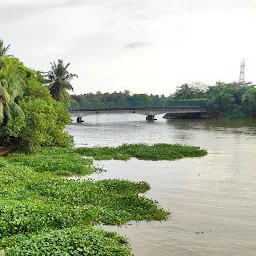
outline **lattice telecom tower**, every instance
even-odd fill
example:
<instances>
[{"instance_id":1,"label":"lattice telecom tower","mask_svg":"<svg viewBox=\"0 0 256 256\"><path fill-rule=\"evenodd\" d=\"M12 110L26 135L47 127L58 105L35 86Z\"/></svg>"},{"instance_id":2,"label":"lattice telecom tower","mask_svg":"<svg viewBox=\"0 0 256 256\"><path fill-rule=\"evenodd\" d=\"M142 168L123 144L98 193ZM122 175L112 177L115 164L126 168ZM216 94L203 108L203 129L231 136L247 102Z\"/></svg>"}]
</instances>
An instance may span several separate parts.
<instances>
[{"instance_id":1,"label":"lattice telecom tower","mask_svg":"<svg viewBox=\"0 0 256 256\"><path fill-rule=\"evenodd\" d=\"M239 84L244 85L245 83L245 61L243 58L241 64L240 69Z\"/></svg>"}]
</instances>

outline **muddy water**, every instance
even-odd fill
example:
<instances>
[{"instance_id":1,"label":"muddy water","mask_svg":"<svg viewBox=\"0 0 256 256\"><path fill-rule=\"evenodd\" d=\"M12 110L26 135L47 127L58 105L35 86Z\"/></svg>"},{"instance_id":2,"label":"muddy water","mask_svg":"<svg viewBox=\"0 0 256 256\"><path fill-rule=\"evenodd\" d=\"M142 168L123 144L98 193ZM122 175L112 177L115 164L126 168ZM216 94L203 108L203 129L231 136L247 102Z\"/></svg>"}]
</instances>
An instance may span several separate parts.
<instances>
[{"instance_id":1,"label":"muddy water","mask_svg":"<svg viewBox=\"0 0 256 256\"><path fill-rule=\"evenodd\" d=\"M202 158L155 162L132 159L126 162L120 161L99 161L95 163L104 167L108 172L91 176L95 179L114 178L128 179L135 181L148 181L153 188L146 195L158 201L161 206L171 211L171 218L165 222L140 223L119 228L115 227L110 229L128 237L135 255L147 256L192 255L198 256L205 255L243 256L256 255L256 123L245 121L219 121L205 120L201 121L163 120L160 116L155 123L146 123L143 116L131 115L103 115L87 117L84 124L72 124L66 130L73 135L77 146L85 145L92 146L119 145L125 143L136 143L140 142L151 143L180 143L200 146L208 150L209 154Z\"/></svg>"}]
</instances>

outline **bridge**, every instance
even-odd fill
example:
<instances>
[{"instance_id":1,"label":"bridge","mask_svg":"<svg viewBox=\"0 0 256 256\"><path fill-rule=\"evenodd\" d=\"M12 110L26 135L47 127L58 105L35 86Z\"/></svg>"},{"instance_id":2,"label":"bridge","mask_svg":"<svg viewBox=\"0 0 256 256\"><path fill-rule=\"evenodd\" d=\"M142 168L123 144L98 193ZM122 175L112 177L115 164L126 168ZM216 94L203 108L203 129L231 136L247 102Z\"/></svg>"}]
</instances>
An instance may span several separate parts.
<instances>
[{"instance_id":1,"label":"bridge","mask_svg":"<svg viewBox=\"0 0 256 256\"><path fill-rule=\"evenodd\" d=\"M209 111L207 107L197 106L167 106L165 107L138 107L116 108L110 108L88 109L71 109L69 110L72 116L77 118L77 122L79 123L83 122L82 117L88 116L90 115L107 114L124 113L135 114L139 114L146 115L146 120L148 121L152 121L156 120L154 115L165 114L171 115L174 114L199 114L206 118L207 115L209 115Z\"/></svg>"}]
</instances>

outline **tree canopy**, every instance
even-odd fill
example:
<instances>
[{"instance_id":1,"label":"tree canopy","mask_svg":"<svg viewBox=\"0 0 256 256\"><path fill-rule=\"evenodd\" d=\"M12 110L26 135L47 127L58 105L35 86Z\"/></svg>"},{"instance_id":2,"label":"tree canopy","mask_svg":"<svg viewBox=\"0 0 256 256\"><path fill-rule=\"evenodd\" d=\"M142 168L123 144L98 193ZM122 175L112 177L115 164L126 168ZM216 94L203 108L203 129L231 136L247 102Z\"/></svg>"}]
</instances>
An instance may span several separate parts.
<instances>
[{"instance_id":1,"label":"tree canopy","mask_svg":"<svg viewBox=\"0 0 256 256\"><path fill-rule=\"evenodd\" d=\"M253 88L249 88L245 93L243 96L243 104L246 110L253 113L256 113L256 89L255 87Z\"/></svg>"},{"instance_id":2,"label":"tree canopy","mask_svg":"<svg viewBox=\"0 0 256 256\"><path fill-rule=\"evenodd\" d=\"M10 46L4 48L2 41L0 41L0 60L2 64L0 70L0 146L14 144L18 147L22 147L29 151L34 151L43 146L68 146L72 145L72 137L63 131L65 127L70 121L70 116L64 104L53 99L48 88L43 85L43 76L38 72L25 66L20 60L11 56L7 56L6 53Z\"/></svg>"},{"instance_id":3,"label":"tree canopy","mask_svg":"<svg viewBox=\"0 0 256 256\"><path fill-rule=\"evenodd\" d=\"M50 71L47 72L46 76L46 80L45 80L49 87L50 91L50 92L53 98L58 101L69 101L70 97L69 93L66 91L73 91L73 88L70 82L73 78L78 77L76 74L73 74L68 71L68 67L70 66L70 62L66 65L64 65L63 60L59 59L57 63L53 62L52 64L51 62L51 67Z\"/></svg>"}]
</instances>

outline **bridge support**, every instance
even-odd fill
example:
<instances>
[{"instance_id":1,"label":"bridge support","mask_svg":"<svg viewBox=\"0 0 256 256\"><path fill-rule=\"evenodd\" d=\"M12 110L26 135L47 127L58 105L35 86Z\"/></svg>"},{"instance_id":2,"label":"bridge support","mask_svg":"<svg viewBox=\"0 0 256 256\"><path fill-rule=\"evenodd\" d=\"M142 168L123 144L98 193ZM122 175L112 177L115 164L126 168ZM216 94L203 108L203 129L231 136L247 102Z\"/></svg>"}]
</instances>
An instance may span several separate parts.
<instances>
[{"instance_id":1,"label":"bridge support","mask_svg":"<svg viewBox=\"0 0 256 256\"><path fill-rule=\"evenodd\" d=\"M153 121L158 119L155 119L155 115L148 115L146 118L147 121Z\"/></svg>"},{"instance_id":2,"label":"bridge support","mask_svg":"<svg viewBox=\"0 0 256 256\"><path fill-rule=\"evenodd\" d=\"M83 122L82 117L77 117L77 123L83 123L84 121Z\"/></svg>"}]
</instances>

